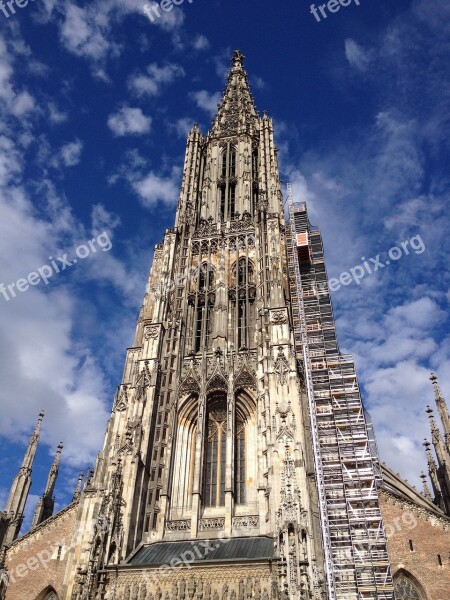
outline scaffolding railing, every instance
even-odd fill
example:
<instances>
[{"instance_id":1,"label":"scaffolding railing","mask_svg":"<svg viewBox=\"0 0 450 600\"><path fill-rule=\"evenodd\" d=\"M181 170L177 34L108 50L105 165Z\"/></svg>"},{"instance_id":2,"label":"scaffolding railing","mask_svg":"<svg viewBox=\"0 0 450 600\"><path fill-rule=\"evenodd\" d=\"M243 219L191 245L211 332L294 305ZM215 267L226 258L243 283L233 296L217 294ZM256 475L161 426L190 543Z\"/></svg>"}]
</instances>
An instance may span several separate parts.
<instances>
[{"instance_id":1,"label":"scaffolding railing","mask_svg":"<svg viewBox=\"0 0 450 600\"><path fill-rule=\"evenodd\" d=\"M320 234L316 229L310 227L305 203L295 204L288 187L290 228L288 235L288 264L292 306L295 347L305 378L311 427L329 600L392 600L394 596L386 543L376 483L380 473L378 456L371 425L367 420L361 399L352 356L341 354L338 347Z\"/></svg>"}]
</instances>

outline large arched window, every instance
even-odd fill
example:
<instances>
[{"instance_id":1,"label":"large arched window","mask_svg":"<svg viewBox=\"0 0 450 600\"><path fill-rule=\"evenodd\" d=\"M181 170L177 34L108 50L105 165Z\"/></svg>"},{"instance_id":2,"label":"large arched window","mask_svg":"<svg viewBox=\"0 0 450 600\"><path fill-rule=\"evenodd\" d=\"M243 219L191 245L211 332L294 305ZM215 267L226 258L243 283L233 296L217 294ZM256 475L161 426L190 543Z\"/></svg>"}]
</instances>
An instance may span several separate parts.
<instances>
[{"instance_id":1,"label":"large arched window","mask_svg":"<svg viewBox=\"0 0 450 600\"><path fill-rule=\"evenodd\" d=\"M234 219L236 212L236 187L237 183L236 176L236 149L232 144L228 143L223 147L220 162L221 167L220 169L221 177L219 183L219 201L220 211L219 216L221 221Z\"/></svg>"},{"instance_id":2,"label":"large arched window","mask_svg":"<svg viewBox=\"0 0 450 600\"><path fill-rule=\"evenodd\" d=\"M199 272L197 288L194 294L190 295L189 302L193 307L192 327L193 337L193 348L194 352L198 352L203 348L208 349L210 342L210 336L212 329L212 309L214 304L215 298L213 290L215 282L214 277L214 268L206 262L201 265Z\"/></svg>"},{"instance_id":3,"label":"large arched window","mask_svg":"<svg viewBox=\"0 0 450 600\"><path fill-rule=\"evenodd\" d=\"M394 587L396 600L426 600L425 594L419 590L419 585L409 573L403 570L401 570L394 578Z\"/></svg>"},{"instance_id":4,"label":"large arched window","mask_svg":"<svg viewBox=\"0 0 450 600\"><path fill-rule=\"evenodd\" d=\"M204 485L204 505L208 507L224 506L225 502L226 448L226 431L227 423L226 400L224 398L211 404L207 411L207 417L205 443L205 462Z\"/></svg>"},{"instance_id":5,"label":"large arched window","mask_svg":"<svg viewBox=\"0 0 450 600\"><path fill-rule=\"evenodd\" d=\"M236 504L245 504L246 500L246 461L245 450L246 446L245 423L243 419L238 416L236 419L235 429L235 464L234 473L235 477L234 486L234 496Z\"/></svg>"},{"instance_id":6,"label":"large arched window","mask_svg":"<svg viewBox=\"0 0 450 600\"><path fill-rule=\"evenodd\" d=\"M242 257L234 265L232 270L234 291L232 289L232 298L235 304L234 318L235 326L235 340L238 350L249 348L251 344L250 335L254 325L254 306L255 296L254 271L252 262L246 257Z\"/></svg>"},{"instance_id":7,"label":"large arched window","mask_svg":"<svg viewBox=\"0 0 450 600\"><path fill-rule=\"evenodd\" d=\"M197 427L198 409L198 395L194 393L181 403L178 418L177 432L173 466L172 489L172 501L171 505L172 511L172 518L175 519L190 513L192 502L192 493L194 477L195 461L195 448Z\"/></svg>"}]
</instances>

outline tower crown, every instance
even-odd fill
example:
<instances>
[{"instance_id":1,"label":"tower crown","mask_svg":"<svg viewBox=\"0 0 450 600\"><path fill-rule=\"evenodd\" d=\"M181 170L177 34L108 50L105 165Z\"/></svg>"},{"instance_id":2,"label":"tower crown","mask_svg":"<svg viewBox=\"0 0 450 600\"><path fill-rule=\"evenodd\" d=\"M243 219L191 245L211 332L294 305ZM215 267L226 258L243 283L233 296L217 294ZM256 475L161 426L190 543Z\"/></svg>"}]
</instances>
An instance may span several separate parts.
<instances>
[{"instance_id":1,"label":"tower crown","mask_svg":"<svg viewBox=\"0 0 450 600\"><path fill-rule=\"evenodd\" d=\"M257 132L258 120L258 115L255 106L254 99L250 91L247 74L243 66L244 56L239 50L235 50L231 59L232 65L227 78L228 84L224 92L223 98L219 104L217 114L213 122L211 133L212 137L223 137L245 133L252 135Z\"/></svg>"}]
</instances>

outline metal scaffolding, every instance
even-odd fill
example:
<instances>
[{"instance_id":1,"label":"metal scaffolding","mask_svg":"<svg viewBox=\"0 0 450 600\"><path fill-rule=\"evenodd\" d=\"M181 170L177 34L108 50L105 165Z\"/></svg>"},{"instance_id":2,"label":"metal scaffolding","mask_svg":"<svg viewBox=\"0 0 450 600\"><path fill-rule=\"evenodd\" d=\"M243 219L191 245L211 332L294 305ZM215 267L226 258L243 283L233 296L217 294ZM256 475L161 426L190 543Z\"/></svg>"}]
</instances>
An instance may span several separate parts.
<instances>
[{"instance_id":1,"label":"metal scaffolding","mask_svg":"<svg viewBox=\"0 0 450 600\"><path fill-rule=\"evenodd\" d=\"M320 233L309 224L306 203L294 203L291 190L288 185L290 229L288 233L288 262L296 352L305 376L310 417L326 568L329 600L393 600L394 595L386 542L377 490L377 482L380 478L379 461L371 427L367 423L358 385L353 358L340 353L337 340Z\"/></svg>"}]
</instances>

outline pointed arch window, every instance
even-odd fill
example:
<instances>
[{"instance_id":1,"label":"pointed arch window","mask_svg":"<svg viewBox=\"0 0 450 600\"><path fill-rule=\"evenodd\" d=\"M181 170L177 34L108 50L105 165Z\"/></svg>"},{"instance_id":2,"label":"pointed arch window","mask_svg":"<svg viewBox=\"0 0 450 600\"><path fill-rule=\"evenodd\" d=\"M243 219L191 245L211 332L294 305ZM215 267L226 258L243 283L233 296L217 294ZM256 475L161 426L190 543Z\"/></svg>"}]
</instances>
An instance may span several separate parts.
<instances>
[{"instance_id":1,"label":"pointed arch window","mask_svg":"<svg viewBox=\"0 0 450 600\"><path fill-rule=\"evenodd\" d=\"M235 325L234 332L238 350L250 347L251 343L250 334L254 325L254 305L256 289L254 283L254 269L252 264L248 257L241 257L233 268L234 289L231 294L232 299L235 305L234 316Z\"/></svg>"},{"instance_id":2,"label":"pointed arch window","mask_svg":"<svg viewBox=\"0 0 450 600\"><path fill-rule=\"evenodd\" d=\"M218 185L219 203L219 219L223 221L227 220L234 219L236 212L236 170L237 152L235 147L232 143L228 143L223 147L220 159L220 180Z\"/></svg>"},{"instance_id":3,"label":"pointed arch window","mask_svg":"<svg viewBox=\"0 0 450 600\"><path fill-rule=\"evenodd\" d=\"M214 291L215 280L213 267L206 262L201 265L199 272L196 290L189 298L189 302L192 307L192 346L195 353L199 352L203 348L207 349L209 347L212 328L212 310L215 300Z\"/></svg>"},{"instance_id":4,"label":"pointed arch window","mask_svg":"<svg viewBox=\"0 0 450 600\"><path fill-rule=\"evenodd\" d=\"M259 164L258 149L254 148L252 151L252 203L251 212L253 213L257 205L258 201L258 191L259 169Z\"/></svg>"},{"instance_id":5,"label":"pointed arch window","mask_svg":"<svg viewBox=\"0 0 450 600\"><path fill-rule=\"evenodd\" d=\"M394 584L395 594L396 600L426 600L424 595L420 592L412 577L406 572L403 571L394 578Z\"/></svg>"},{"instance_id":6,"label":"pointed arch window","mask_svg":"<svg viewBox=\"0 0 450 600\"><path fill-rule=\"evenodd\" d=\"M235 476L234 487L234 492L235 502L238 504L245 504L246 500L246 464L245 447L246 443L245 430L245 423L241 418L237 417L236 419L235 440L235 459L234 472Z\"/></svg>"},{"instance_id":7,"label":"pointed arch window","mask_svg":"<svg viewBox=\"0 0 450 600\"><path fill-rule=\"evenodd\" d=\"M221 169L221 173L222 177L226 177L227 175L227 148L225 148L222 154L222 158L221 165L222 163Z\"/></svg>"},{"instance_id":8,"label":"pointed arch window","mask_svg":"<svg viewBox=\"0 0 450 600\"><path fill-rule=\"evenodd\" d=\"M235 177L236 173L236 151L234 147L231 147L230 152L230 177Z\"/></svg>"},{"instance_id":9,"label":"pointed arch window","mask_svg":"<svg viewBox=\"0 0 450 600\"><path fill-rule=\"evenodd\" d=\"M207 413L207 421L205 447L204 501L204 505L208 507L224 506L225 502L226 449L226 424L227 420L226 405L225 398L220 401L215 403Z\"/></svg>"}]
</instances>

